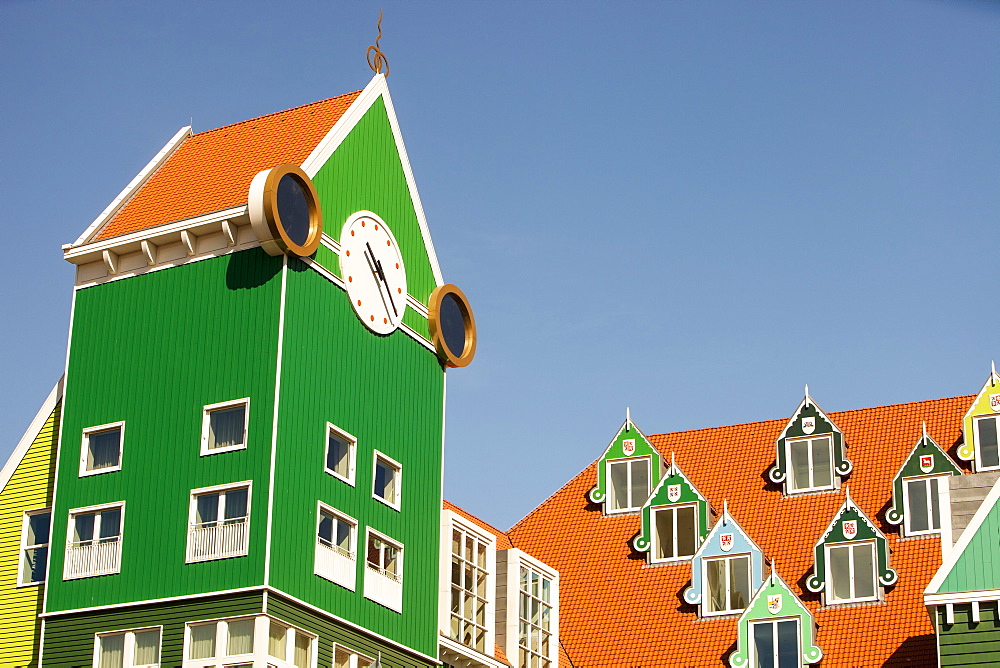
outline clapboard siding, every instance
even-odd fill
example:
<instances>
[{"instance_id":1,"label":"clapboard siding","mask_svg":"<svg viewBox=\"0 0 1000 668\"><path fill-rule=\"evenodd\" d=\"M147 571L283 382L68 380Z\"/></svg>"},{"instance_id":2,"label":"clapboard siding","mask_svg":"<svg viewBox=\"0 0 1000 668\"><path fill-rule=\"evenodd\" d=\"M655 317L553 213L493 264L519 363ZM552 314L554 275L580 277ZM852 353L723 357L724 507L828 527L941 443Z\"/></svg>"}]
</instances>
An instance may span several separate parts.
<instances>
[{"instance_id":1,"label":"clapboard siding","mask_svg":"<svg viewBox=\"0 0 1000 668\"><path fill-rule=\"evenodd\" d=\"M978 623L972 621L972 604L954 604L954 624L946 624L945 605L937 606L937 618L941 666L997 665L1000 654L1000 617L997 613L997 601L980 603L980 619Z\"/></svg>"}]
</instances>

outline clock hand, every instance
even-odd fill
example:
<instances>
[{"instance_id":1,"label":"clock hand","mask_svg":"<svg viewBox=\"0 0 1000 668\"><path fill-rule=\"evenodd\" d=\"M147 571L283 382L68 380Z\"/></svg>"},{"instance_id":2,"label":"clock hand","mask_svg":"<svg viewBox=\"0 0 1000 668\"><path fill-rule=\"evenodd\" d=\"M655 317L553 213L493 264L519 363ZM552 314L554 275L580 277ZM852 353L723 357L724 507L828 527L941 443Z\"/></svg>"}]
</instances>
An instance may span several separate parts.
<instances>
[{"instance_id":1,"label":"clock hand","mask_svg":"<svg viewBox=\"0 0 1000 668\"><path fill-rule=\"evenodd\" d=\"M377 260L375 260L374 255L369 243L366 241L366 247L365 256L377 284L378 286L380 280L385 283L384 274L380 277L381 267ZM385 297L379 284L379 294L383 302L383 306L388 314L389 308L385 301ZM388 292L388 285L385 286ZM395 313L395 308L393 304L393 309Z\"/></svg>"},{"instance_id":2,"label":"clock hand","mask_svg":"<svg viewBox=\"0 0 1000 668\"><path fill-rule=\"evenodd\" d=\"M394 313L398 318L398 311L395 306L394 301L391 295L391 290L383 270L382 265L380 260L375 259L374 262L375 262L373 271L377 272L377 278L380 279L385 286L386 294L387 294ZM372 259L376 258L368 242L366 242L366 246L368 249L368 253L371 254Z\"/></svg>"}]
</instances>

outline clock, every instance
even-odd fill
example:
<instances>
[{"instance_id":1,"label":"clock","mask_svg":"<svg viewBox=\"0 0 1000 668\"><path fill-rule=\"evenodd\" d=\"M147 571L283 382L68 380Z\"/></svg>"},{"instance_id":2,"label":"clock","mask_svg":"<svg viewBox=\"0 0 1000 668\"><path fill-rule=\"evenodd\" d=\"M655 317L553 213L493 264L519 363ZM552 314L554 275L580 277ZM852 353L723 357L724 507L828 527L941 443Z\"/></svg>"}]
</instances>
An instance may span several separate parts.
<instances>
[{"instance_id":1,"label":"clock","mask_svg":"<svg viewBox=\"0 0 1000 668\"><path fill-rule=\"evenodd\" d=\"M263 249L270 255L290 254L303 257L312 255L318 247L322 234L322 217L317 193L312 181L300 167L292 164L284 164L259 172L252 180L249 191L248 207L252 228Z\"/></svg>"},{"instance_id":2,"label":"clock","mask_svg":"<svg viewBox=\"0 0 1000 668\"><path fill-rule=\"evenodd\" d=\"M464 293L455 285L448 284L437 287L432 293L428 305L428 325L432 341L439 357L446 366L454 368L467 366L472 360L475 354L477 343L477 330L472 310Z\"/></svg>"},{"instance_id":3,"label":"clock","mask_svg":"<svg viewBox=\"0 0 1000 668\"><path fill-rule=\"evenodd\" d=\"M407 289L405 268L399 247L388 225L377 215L369 211L361 211L350 216L344 224L340 239L340 266L347 293L354 311L362 322L375 333L383 335L390 334L401 324L406 307Z\"/></svg>"}]
</instances>

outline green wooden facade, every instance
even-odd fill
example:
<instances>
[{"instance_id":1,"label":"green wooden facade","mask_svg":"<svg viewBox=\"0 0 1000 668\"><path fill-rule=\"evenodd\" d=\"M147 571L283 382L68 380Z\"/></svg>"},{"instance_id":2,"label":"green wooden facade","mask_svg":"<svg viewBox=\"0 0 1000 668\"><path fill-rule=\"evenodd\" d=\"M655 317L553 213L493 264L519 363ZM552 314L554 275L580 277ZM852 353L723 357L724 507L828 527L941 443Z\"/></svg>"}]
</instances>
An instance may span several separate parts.
<instances>
[{"instance_id":1,"label":"green wooden facade","mask_svg":"<svg viewBox=\"0 0 1000 668\"><path fill-rule=\"evenodd\" d=\"M997 613L997 600L978 604L979 622L973 620L973 603L954 604L951 623L948 622L945 605L938 605L935 614L935 625L938 638L939 666L997 666L1000 661L1000 617Z\"/></svg>"}]
</instances>

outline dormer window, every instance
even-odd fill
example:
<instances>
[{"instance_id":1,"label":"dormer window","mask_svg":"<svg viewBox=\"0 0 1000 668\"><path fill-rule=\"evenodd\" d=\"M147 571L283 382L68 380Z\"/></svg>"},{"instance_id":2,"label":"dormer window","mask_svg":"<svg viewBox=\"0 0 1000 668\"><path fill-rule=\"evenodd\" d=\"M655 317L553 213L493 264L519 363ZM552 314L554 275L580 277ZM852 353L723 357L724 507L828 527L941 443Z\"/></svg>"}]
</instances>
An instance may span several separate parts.
<instances>
[{"instance_id":1,"label":"dormer window","mask_svg":"<svg viewBox=\"0 0 1000 668\"><path fill-rule=\"evenodd\" d=\"M1000 468L1000 447L998 447L998 426L1000 426L1000 416L980 416L974 418L974 429L978 454L978 460L980 464L980 470L987 470Z\"/></svg>"},{"instance_id":2,"label":"dormer window","mask_svg":"<svg viewBox=\"0 0 1000 668\"><path fill-rule=\"evenodd\" d=\"M765 668L798 668L821 662L823 655L822 649L815 644L816 626L811 612L780 577L774 570L757 590L741 615L737 627L736 649L729 659L729 665L734 666Z\"/></svg>"},{"instance_id":3,"label":"dormer window","mask_svg":"<svg viewBox=\"0 0 1000 668\"><path fill-rule=\"evenodd\" d=\"M787 458L790 464L791 478L789 482L789 492L795 492L814 491L833 488L832 445L832 439L830 435L820 437L791 440L786 440Z\"/></svg>"},{"instance_id":4,"label":"dormer window","mask_svg":"<svg viewBox=\"0 0 1000 668\"><path fill-rule=\"evenodd\" d=\"M652 492L641 510L641 531L633 541L633 547L640 552L649 552L649 563L688 560L696 553L707 533L709 507L706 500L682 472L673 460L667 472Z\"/></svg>"},{"instance_id":5,"label":"dormer window","mask_svg":"<svg viewBox=\"0 0 1000 668\"><path fill-rule=\"evenodd\" d=\"M635 511L640 509L650 493L649 480L650 459L646 457L631 459L607 461L607 478L611 481L608 513Z\"/></svg>"},{"instance_id":6,"label":"dormer window","mask_svg":"<svg viewBox=\"0 0 1000 668\"><path fill-rule=\"evenodd\" d=\"M697 525L697 508L695 504L651 509L655 528L653 548L650 561L655 562L691 557L697 549L698 538Z\"/></svg>"},{"instance_id":7,"label":"dormer window","mask_svg":"<svg viewBox=\"0 0 1000 668\"><path fill-rule=\"evenodd\" d=\"M874 541L866 541L827 546L828 580L828 603L841 603L876 600L875 545Z\"/></svg>"},{"instance_id":8,"label":"dormer window","mask_svg":"<svg viewBox=\"0 0 1000 668\"><path fill-rule=\"evenodd\" d=\"M991 470L1000 470L1000 445L997 438L1000 433L1000 377L994 363L989 377L963 418L964 443L958 450L958 455L961 459L974 462L974 469L976 473Z\"/></svg>"},{"instance_id":9,"label":"dormer window","mask_svg":"<svg viewBox=\"0 0 1000 668\"><path fill-rule=\"evenodd\" d=\"M949 506L945 495L949 492L944 480L953 475L961 475L961 471L948 456L928 434L925 425L921 436L894 478L892 506L886 514L887 521L892 524L903 524L904 536L924 535L938 533L941 528L942 506Z\"/></svg>"},{"instance_id":10,"label":"dormer window","mask_svg":"<svg viewBox=\"0 0 1000 668\"><path fill-rule=\"evenodd\" d=\"M751 557L747 554L728 557L718 557L704 560L705 584L707 595L705 614L710 615L739 612L746 608L752 593L750 585L750 571Z\"/></svg>"},{"instance_id":11,"label":"dormer window","mask_svg":"<svg viewBox=\"0 0 1000 668\"><path fill-rule=\"evenodd\" d=\"M842 432L836 426L811 398L806 387L806 395L779 436L776 446L776 463L768 472L770 481L784 484L785 495L838 489L842 479L852 471L852 464L846 457L846 449Z\"/></svg>"},{"instance_id":12,"label":"dormer window","mask_svg":"<svg viewBox=\"0 0 1000 668\"><path fill-rule=\"evenodd\" d=\"M641 432L632 422L627 411L625 421L615 437L606 449L597 464L597 484L590 490L589 497L592 502L603 505L604 515L631 513L641 510L649 497L651 489L659 482L662 469L662 457Z\"/></svg>"}]
</instances>

